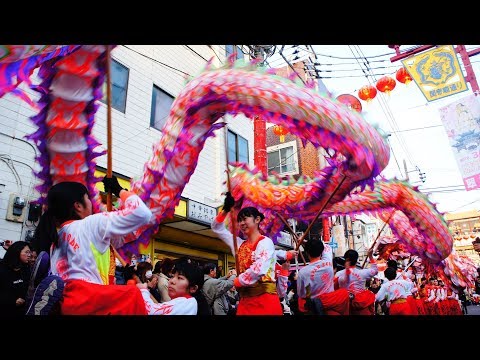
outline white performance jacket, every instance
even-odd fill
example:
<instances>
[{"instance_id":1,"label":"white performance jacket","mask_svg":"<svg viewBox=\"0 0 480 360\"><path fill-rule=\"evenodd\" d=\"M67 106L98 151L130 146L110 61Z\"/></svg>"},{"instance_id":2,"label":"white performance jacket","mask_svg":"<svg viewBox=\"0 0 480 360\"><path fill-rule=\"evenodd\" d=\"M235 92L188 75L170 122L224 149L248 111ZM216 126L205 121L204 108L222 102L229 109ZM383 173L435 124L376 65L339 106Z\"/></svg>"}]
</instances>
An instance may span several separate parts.
<instances>
[{"instance_id":1,"label":"white performance jacket","mask_svg":"<svg viewBox=\"0 0 480 360\"><path fill-rule=\"evenodd\" d=\"M395 279L394 280L388 281L382 284L376 296L376 301L380 302L385 299L390 302L402 298L407 299L407 289L411 289L411 284L405 280Z\"/></svg>"},{"instance_id":2,"label":"white performance jacket","mask_svg":"<svg viewBox=\"0 0 480 360\"><path fill-rule=\"evenodd\" d=\"M378 272L378 268L376 263L371 263L371 267L366 269L350 268L349 270L350 272L347 276L346 270L337 271L336 276L338 279L339 288L345 288L349 291L353 293L358 293L366 289L365 282L375 276Z\"/></svg>"},{"instance_id":3,"label":"white performance jacket","mask_svg":"<svg viewBox=\"0 0 480 360\"><path fill-rule=\"evenodd\" d=\"M252 251L252 264L242 273L236 277L242 286L251 286L260 280L264 282L276 282L275 270L276 258L276 252L272 239L265 237L257 243L255 250ZM224 222L221 223L214 219L211 225L212 230L229 246L233 254L235 255L233 243L233 235L225 227ZM237 246L240 247L246 241L237 236Z\"/></svg>"},{"instance_id":4,"label":"white performance jacket","mask_svg":"<svg viewBox=\"0 0 480 360\"><path fill-rule=\"evenodd\" d=\"M305 266L299 271L297 279L297 293L299 298L307 298L307 289L309 289L311 298L317 297L322 294L326 294L334 291L334 274L332 261L333 259L333 253L331 247L326 243L324 243L324 249L320 259Z\"/></svg>"},{"instance_id":5,"label":"white performance jacket","mask_svg":"<svg viewBox=\"0 0 480 360\"><path fill-rule=\"evenodd\" d=\"M75 279L97 284L108 284L108 272L102 276L95 258L95 253L103 254L108 250L111 243L115 247L122 246L124 236L132 232L141 226L148 223L152 216L151 212L137 195L132 193L126 198L123 210L95 214L88 216L81 220L77 220L64 223L58 232L59 242L57 247L52 245L51 256L51 270L53 275L58 275L64 280Z\"/></svg>"},{"instance_id":6,"label":"white performance jacket","mask_svg":"<svg viewBox=\"0 0 480 360\"><path fill-rule=\"evenodd\" d=\"M151 298L149 290L145 289L140 289L143 299L144 299L147 312L148 315L197 315L198 309L198 305L196 299L192 297L180 297L161 303L155 303Z\"/></svg>"}]
</instances>

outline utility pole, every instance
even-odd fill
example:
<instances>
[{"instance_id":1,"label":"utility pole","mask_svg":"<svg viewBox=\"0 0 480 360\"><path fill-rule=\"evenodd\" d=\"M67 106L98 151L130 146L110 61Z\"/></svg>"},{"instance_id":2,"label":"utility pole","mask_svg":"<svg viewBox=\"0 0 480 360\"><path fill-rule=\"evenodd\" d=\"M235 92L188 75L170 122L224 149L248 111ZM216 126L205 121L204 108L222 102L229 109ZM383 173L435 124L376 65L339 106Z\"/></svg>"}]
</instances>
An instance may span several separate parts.
<instances>
[{"instance_id":1,"label":"utility pole","mask_svg":"<svg viewBox=\"0 0 480 360\"><path fill-rule=\"evenodd\" d=\"M403 159L403 163L405 172L406 179L404 180L407 182L409 182L409 177L407 167L406 161L407 160Z\"/></svg>"},{"instance_id":2,"label":"utility pole","mask_svg":"<svg viewBox=\"0 0 480 360\"><path fill-rule=\"evenodd\" d=\"M424 183L425 183L426 179L426 175L424 171L423 173L417 165L415 168L415 170L408 171L406 161L404 158L403 162L405 173L405 177L406 175L405 181L409 182L410 181L408 173L411 172L418 171L419 177L421 182Z\"/></svg>"},{"instance_id":3,"label":"utility pole","mask_svg":"<svg viewBox=\"0 0 480 360\"><path fill-rule=\"evenodd\" d=\"M266 121L258 116L254 116L254 164L263 174L268 175L267 163L266 140ZM249 48L251 57L260 60L257 66L264 66L266 58L274 54L275 50L275 45L247 45Z\"/></svg>"}]
</instances>

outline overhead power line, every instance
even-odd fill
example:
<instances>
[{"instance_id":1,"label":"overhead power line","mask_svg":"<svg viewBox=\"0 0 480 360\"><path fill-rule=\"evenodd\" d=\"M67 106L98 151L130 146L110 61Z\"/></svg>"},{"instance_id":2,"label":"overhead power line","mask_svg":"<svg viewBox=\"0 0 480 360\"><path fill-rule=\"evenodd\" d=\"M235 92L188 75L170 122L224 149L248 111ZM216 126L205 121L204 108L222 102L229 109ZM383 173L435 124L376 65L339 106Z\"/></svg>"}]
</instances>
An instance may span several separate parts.
<instances>
[{"instance_id":1,"label":"overhead power line","mask_svg":"<svg viewBox=\"0 0 480 360\"><path fill-rule=\"evenodd\" d=\"M204 60L208 62L208 59L204 58L204 57L189 46L187 45L183 45L190 50L198 56Z\"/></svg>"},{"instance_id":2,"label":"overhead power line","mask_svg":"<svg viewBox=\"0 0 480 360\"><path fill-rule=\"evenodd\" d=\"M427 126L423 127L408 129L401 129L396 131L392 131L389 133L395 133L404 132L420 130L428 129L430 128L443 127L443 125L430 125L432 126Z\"/></svg>"},{"instance_id":3,"label":"overhead power line","mask_svg":"<svg viewBox=\"0 0 480 360\"><path fill-rule=\"evenodd\" d=\"M163 66L168 68L179 72L183 74L188 76L192 76L192 75L188 73L178 69L174 67L159 61L159 60L153 58L148 56L129 47L124 45L120 45L127 49L136 53L157 63Z\"/></svg>"},{"instance_id":4,"label":"overhead power line","mask_svg":"<svg viewBox=\"0 0 480 360\"><path fill-rule=\"evenodd\" d=\"M458 207L455 209L449 212L453 212L457 211L462 208L468 206L477 202L480 201L480 199L477 199L473 201L459 207Z\"/></svg>"}]
</instances>

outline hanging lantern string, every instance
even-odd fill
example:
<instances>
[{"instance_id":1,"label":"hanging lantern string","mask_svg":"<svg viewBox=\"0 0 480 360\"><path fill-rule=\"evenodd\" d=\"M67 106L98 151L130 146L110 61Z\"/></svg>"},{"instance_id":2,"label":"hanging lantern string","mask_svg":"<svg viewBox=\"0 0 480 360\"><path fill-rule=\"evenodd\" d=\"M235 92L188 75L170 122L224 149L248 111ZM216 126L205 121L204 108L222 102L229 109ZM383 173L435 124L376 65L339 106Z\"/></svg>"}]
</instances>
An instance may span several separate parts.
<instances>
[{"instance_id":1,"label":"hanging lantern string","mask_svg":"<svg viewBox=\"0 0 480 360\"><path fill-rule=\"evenodd\" d=\"M365 85L359 88L358 88L346 93L353 94L357 94L357 97L364 101L369 102L378 94L374 93L376 94L370 98L372 99L362 98L362 97L359 92L364 88L370 86L374 88L375 88L375 93L377 90L370 80L369 85ZM398 72L399 70L403 68L403 66L401 67L396 69L395 71L385 74L385 76L392 76ZM369 76L370 77L374 79L375 82L375 75L367 74L360 76L362 77L366 77L368 81ZM407 77L411 78L409 82L413 80L414 79L409 76ZM404 83L407 84L407 82Z\"/></svg>"},{"instance_id":2,"label":"hanging lantern string","mask_svg":"<svg viewBox=\"0 0 480 360\"><path fill-rule=\"evenodd\" d=\"M396 87L396 80L389 76L384 76L378 80L376 84L376 88L380 91L385 93L388 94Z\"/></svg>"},{"instance_id":3,"label":"hanging lantern string","mask_svg":"<svg viewBox=\"0 0 480 360\"><path fill-rule=\"evenodd\" d=\"M409 73L408 72L405 67L401 67L403 68L398 69L396 73L396 77L397 81L398 81L405 84L406 85L413 80Z\"/></svg>"}]
</instances>

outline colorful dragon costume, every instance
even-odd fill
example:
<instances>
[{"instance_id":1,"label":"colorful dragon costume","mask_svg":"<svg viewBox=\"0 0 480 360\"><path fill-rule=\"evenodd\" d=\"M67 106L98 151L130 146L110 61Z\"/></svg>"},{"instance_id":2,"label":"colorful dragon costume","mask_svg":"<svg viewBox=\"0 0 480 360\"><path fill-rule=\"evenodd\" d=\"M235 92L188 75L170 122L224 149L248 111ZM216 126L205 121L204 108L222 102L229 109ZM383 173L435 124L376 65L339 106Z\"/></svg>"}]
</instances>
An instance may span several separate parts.
<instances>
[{"instance_id":1,"label":"colorful dragon costume","mask_svg":"<svg viewBox=\"0 0 480 360\"><path fill-rule=\"evenodd\" d=\"M477 276L476 265L468 256L463 255L459 255L452 249L451 253L444 259L438 263L434 263L422 257L416 257L411 266L415 274L429 278L432 276L440 277L444 283L453 288L453 286L462 288L474 286L475 277ZM395 236L381 236L378 240L374 250L378 254L380 258L387 260L401 260L408 259L409 262L416 254L408 251L405 242L399 241L399 238Z\"/></svg>"},{"instance_id":2,"label":"colorful dragon costume","mask_svg":"<svg viewBox=\"0 0 480 360\"><path fill-rule=\"evenodd\" d=\"M198 158L207 138L226 125L221 119L226 114L235 115L241 113L250 118L259 116L267 121L284 127L303 141L329 150L332 155L327 166L312 179L301 177L297 180L281 180L277 177L268 177L255 170L251 171L244 165L238 165L231 171L232 194L244 206L255 205L268 217L263 229L274 239L283 226L276 213L309 221L338 186L324 215L391 209L398 210L391 222L406 243L413 250L433 262L439 262L451 252L452 240L443 220L429 202L405 184L392 182L374 182L389 162L389 147L384 136L356 112L351 111L339 102L315 91L312 82L305 86L276 75L274 69L260 71L255 62L234 62L231 57L225 67L213 68L209 62L204 72L189 81L175 99L159 140L153 147L153 155L145 164L143 176L132 184L132 190L140 196L155 215L151 222L130 236L129 241L119 252L136 251L140 244L146 245L161 222L172 215L184 188L197 166ZM15 87L23 80L41 95L35 103L40 112L31 119L39 129L29 137L40 149L39 163L43 169L36 175L42 182L36 189L42 194L41 203L50 185L63 181L78 181L87 185L91 198L100 199L94 185L99 179L94 177L95 158L103 153L93 151L99 144L91 135L98 100L102 97L102 86L104 81L106 50L104 46L3 46L0 55L0 96L9 91L21 96ZM34 86L28 79L37 66L42 83ZM98 199L93 208L98 211L101 203ZM354 190L363 192L348 196Z\"/></svg>"}]
</instances>

